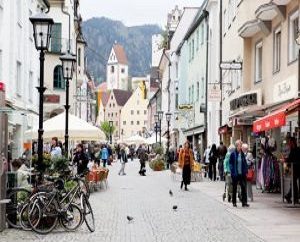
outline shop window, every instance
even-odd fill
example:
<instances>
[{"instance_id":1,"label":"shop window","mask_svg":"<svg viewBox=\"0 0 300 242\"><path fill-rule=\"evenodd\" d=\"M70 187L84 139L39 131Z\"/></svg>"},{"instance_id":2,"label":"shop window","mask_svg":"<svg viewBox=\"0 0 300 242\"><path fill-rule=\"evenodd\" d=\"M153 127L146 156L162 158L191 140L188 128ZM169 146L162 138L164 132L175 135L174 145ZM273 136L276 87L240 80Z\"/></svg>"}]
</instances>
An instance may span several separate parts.
<instances>
[{"instance_id":1,"label":"shop window","mask_svg":"<svg viewBox=\"0 0 300 242\"><path fill-rule=\"evenodd\" d=\"M262 81L262 58L263 46L262 42L260 42L255 45L255 83Z\"/></svg>"},{"instance_id":2,"label":"shop window","mask_svg":"<svg viewBox=\"0 0 300 242\"><path fill-rule=\"evenodd\" d=\"M298 15L298 11L296 11L291 15L289 17L289 62L292 62L296 60L297 59L298 49L299 48L295 40L297 39L298 31L298 22L299 18Z\"/></svg>"},{"instance_id":3,"label":"shop window","mask_svg":"<svg viewBox=\"0 0 300 242\"><path fill-rule=\"evenodd\" d=\"M51 37L51 47L50 51L55 53L59 53L61 52L62 40L62 24L60 23L56 23L52 26Z\"/></svg>"},{"instance_id":4,"label":"shop window","mask_svg":"<svg viewBox=\"0 0 300 242\"><path fill-rule=\"evenodd\" d=\"M276 72L280 71L280 67L281 51L281 29L279 28L274 31L273 46L274 50L273 48L273 71Z\"/></svg>"},{"instance_id":5,"label":"shop window","mask_svg":"<svg viewBox=\"0 0 300 242\"><path fill-rule=\"evenodd\" d=\"M53 88L56 89L63 89L65 88L65 84L63 76L63 70L61 65L57 65L54 69L53 79L54 77L53 84Z\"/></svg>"}]
</instances>

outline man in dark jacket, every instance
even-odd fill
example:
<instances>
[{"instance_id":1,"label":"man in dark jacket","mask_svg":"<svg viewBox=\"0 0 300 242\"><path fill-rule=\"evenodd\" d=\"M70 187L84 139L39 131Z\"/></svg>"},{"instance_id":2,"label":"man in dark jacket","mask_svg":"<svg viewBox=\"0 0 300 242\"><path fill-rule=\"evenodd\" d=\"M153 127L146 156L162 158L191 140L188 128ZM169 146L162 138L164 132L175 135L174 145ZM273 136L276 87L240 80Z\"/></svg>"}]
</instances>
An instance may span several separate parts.
<instances>
[{"instance_id":1,"label":"man in dark jacket","mask_svg":"<svg viewBox=\"0 0 300 242\"><path fill-rule=\"evenodd\" d=\"M241 190L242 202L242 206L245 207L250 207L247 203L246 182L246 177L248 169L247 164L244 153L242 151L242 144L241 140L237 140L235 144L236 148L234 152L231 153L229 163L232 180L233 190L232 198L233 206L236 207L236 203L237 185L240 184Z\"/></svg>"},{"instance_id":2,"label":"man in dark jacket","mask_svg":"<svg viewBox=\"0 0 300 242\"><path fill-rule=\"evenodd\" d=\"M293 178L294 202L297 203L298 203L298 188L297 181L300 177L300 160L299 162L300 156L300 149L298 146L297 148L297 143L296 138L292 137L289 140L290 153L286 161L290 166L293 165ZM286 199L288 203L291 203L292 201L291 199L292 195L292 191L290 186L289 192L285 195L285 199Z\"/></svg>"},{"instance_id":3,"label":"man in dark jacket","mask_svg":"<svg viewBox=\"0 0 300 242\"><path fill-rule=\"evenodd\" d=\"M224 171L224 160L227 153L227 148L223 143L221 140L219 147L218 148L218 168L219 172L220 180L223 181L225 180Z\"/></svg>"},{"instance_id":4,"label":"man in dark jacket","mask_svg":"<svg viewBox=\"0 0 300 242\"><path fill-rule=\"evenodd\" d=\"M88 158L86 154L84 152L83 146L81 143L77 145L77 149L75 155L73 159L74 164L78 165L77 166L77 174L81 175L86 171L87 171Z\"/></svg>"}]
</instances>

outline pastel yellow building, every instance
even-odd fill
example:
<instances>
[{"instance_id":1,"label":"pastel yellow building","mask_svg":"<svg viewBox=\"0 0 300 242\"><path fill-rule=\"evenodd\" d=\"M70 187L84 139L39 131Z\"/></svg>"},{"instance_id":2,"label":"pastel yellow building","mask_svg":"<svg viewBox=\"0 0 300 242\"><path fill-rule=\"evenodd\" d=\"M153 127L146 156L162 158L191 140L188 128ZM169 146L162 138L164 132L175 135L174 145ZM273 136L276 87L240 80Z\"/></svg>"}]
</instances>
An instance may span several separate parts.
<instances>
[{"instance_id":1,"label":"pastel yellow building","mask_svg":"<svg viewBox=\"0 0 300 242\"><path fill-rule=\"evenodd\" d=\"M121 141L123 138L123 140L128 138L138 133L139 133L141 136L147 126L148 111L147 110L148 103L148 99L145 99L145 89L143 85L139 85L139 87L135 89L135 90L131 96L123 107L121 111Z\"/></svg>"}]
</instances>

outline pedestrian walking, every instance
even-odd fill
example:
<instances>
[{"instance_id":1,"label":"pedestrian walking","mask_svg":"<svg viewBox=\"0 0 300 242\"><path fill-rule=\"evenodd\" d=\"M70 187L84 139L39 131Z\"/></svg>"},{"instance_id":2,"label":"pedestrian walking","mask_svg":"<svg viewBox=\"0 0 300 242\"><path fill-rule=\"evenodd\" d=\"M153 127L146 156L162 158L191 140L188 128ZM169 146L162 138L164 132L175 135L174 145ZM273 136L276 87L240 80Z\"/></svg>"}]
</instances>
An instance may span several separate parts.
<instances>
[{"instance_id":1,"label":"pedestrian walking","mask_svg":"<svg viewBox=\"0 0 300 242\"><path fill-rule=\"evenodd\" d=\"M242 148L243 153L244 153L248 168L247 177L247 197L252 203L253 201L253 193L252 184L254 177L254 161L253 156L251 152L249 152L248 145L249 144L243 143Z\"/></svg>"},{"instance_id":2,"label":"pedestrian walking","mask_svg":"<svg viewBox=\"0 0 300 242\"><path fill-rule=\"evenodd\" d=\"M113 159L113 154L112 149L110 145L107 145L108 156L107 163L108 165L112 165Z\"/></svg>"},{"instance_id":3,"label":"pedestrian walking","mask_svg":"<svg viewBox=\"0 0 300 242\"><path fill-rule=\"evenodd\" d=\"M210 180L216 181L216 167L218 156L216 145L217 144L213 144L209 153L209 176Z\"/></svg>"},{"instance_id":4,"label":"pedestrian walking","mask_svg":"<svg viewBox=\"0 0 300 242\"><path fill-rule=\"evenodd\" d=\"M205 150L203 156L203 160L205 167L204 165L205 173L205 177L209 176L208 175L209 160L210 146L208 146Z\"/></svg>"},{"instance_id":5,"label":"pedestrian walking","mask_svg":"<svg viewBox=\"0 0 300 242\"><path fill-rule=\"evenodd\" d=\"M237 140L235 144L235 148L234 152L231 153L229 162L230 166L230 170L233 186L232 202L234 207L236 207L237 206L236 201L237 189L237 185L239 184L241 188L241 194L242 206L245 207L249 207L248 203L247 203L246 182L246 177L248 169L244 153L242 151L242 144L241 140Z\"/></svg>"},{"instance_id":6,"label":"pedestrian walking","mask_svg":"<svg viewBox=\"0 0 300 242\"><path fill-rule=\"evenodd\" d=\"M235 151L235 147L234 145L230 145L227 152L225 157L224 160L224 165L225 183L225 192L223 196L223 199L224 201L227 195L227 198L228 202L231 202L232 196L232 191L233 189L232 184L232 180L230 170L230 163L229 165L230 157L231 153Z\"/></svg>"},{"instance_id":7,"label":"pedestrian walking","mask_svg":"<svg viewBox=\"0 0 300 242\"><path fill-rule=\"evenodd\" d=\"M140 167L139 174L142 176L146 176L146 167L145 169L146 165L146 161L148 160L148 156L144 147L142 147L139 149L138 156L140 163Z\"/></svg>"},{"instance_id":8,"label":"pedestrian walking","mask_svg":"<svg viewBox=\"0 0 300 242\"><path fill-rule=\"evenodd\" d=\"M118 174L121 175L126 175L125 170L125 166L128 161L128 159L125 149L125 147L121 147L120 152L120 156L121 168Z\"/></svg>"},{"instance_id":9,"label":"pedestrian walking","mask_svg":"<svg viewBox=\"0 0 300 242\"><path fill-rule=\"evenodd\" d=\"M227 148L223 143L222 141L221 141L219 146L217 150L218 152L218 169L221 182L222 181L226 180L225 179L224 172L224 160L227 153Z\"/></svg>"},{"instance_id":10,"label":"pedestrian walking","mask_svg":"<svg viewBox=\"0 0 300 242\"><path fill-rule=\"evenodd\" d=\"M76 152L73 159L73 163L77 165L77 174L82 175L88 168L87 169L88 162L88 158L85 152L84 151L83 145L81 144L82 143L78 144L76 148Z\"/></svg>"},{"instance_id":11,"label":"pedestrian walking","mask_svg":"<svg viewBox=\"0 0 300 242\"><path fill-rule=\"evenodd\" d=\"M193 168L194 162L193 152L191 148L190 147L190 143L187 141L186 141L183 148L180 150L179 159L179 167L182 168L182 176L181 188L182 190L184 184L185 186L185 190L188 191L187 185L189 185L191 180L191 172Z\"/></svg>"},{"instance_id":12,"label":"pedestrian walking","mask_svg":"<svg viewBox=\"0 0 300 242\"><path fill-rule=\"evenodd\" d=\"M101 151L101 159L103 163L103 167L106 167L106 164L109 156L108 149L107 150L106 145L103 145Z\"/></svg>"}]
</instances>

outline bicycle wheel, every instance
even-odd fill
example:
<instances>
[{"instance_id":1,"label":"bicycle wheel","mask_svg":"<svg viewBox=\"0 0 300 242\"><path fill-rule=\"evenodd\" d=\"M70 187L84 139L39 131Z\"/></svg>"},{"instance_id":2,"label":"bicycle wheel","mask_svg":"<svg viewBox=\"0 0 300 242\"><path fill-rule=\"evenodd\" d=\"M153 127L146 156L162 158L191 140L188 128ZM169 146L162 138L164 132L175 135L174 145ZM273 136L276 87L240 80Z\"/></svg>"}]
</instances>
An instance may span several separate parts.
<instances>
[{"instance_id":1,"label":"bicycle wheel","mask_svg":"<svg viewBox=\"0 0 300 242\"><path fill-rule=\"evenodd\" d=\"M32 230L32 228L29 222L28 211L29 209L28 208L29 204L26 204L22 209L20 213L20 224L22 229L26 231L28 231Z\"/></svg>"},{"instance_id":2,"label":"bicycle wheel","mask_svg":"<svg viewBox=\"0 0 300 242\"><path fill-rule=\"evenodd\" d=\"M71 203L68 208L66 212L61 215L60 220L61 225L68 231L74 231L82 224L83 218L83 214L81 208L77 205L73 203Z\"/></svg>"},{"instance_id":3,"label":"bicycle wheel","mask_svg":"<svg viewBox=\"0 0 300 242\"><path fill-rule=\"evenodd\" d=\"M83 211L84 219L87 226L91 233L95 231L95 223L93 211L88 199L86 195L82 193L81 196L81 204Z\"/></svg>"},{"instance_id":4,"label":"bicycle wheel","mask_svg":"<svg viewBox=\"0 0 300 242\"><path fill-rule=\"evenodd\" d=\"M31 192L23 188L20 188L13 190L8 194L7 199L10 199L10 201L6 206L6 220L9 226L13 227L14 228L21 228L20 221L20 213L24 205L28 203Z\"/></svg>"},{"instance_id":5,"label":"bicycle wheel","mask_svg":"<svg viewBox=\"0 0 300 242\"><path fill-rule=\"evenodd\" d=\"M28 203L24 205L20 213L20 224L22 229L26 231L31 231L32 229L32 227L29 221L29 212L33 207L34 202L28 202ZM44 192L40 192L35 194L34 194L30 197L30 201L32 201L37 198L40 197L48 195ZM36 221L31 221L35 224L38 222L39 218L39 216L37 216L35 220ZM28 207L29 205L30 207L30 208Z\"/></svg>"},{"instance_id":6,"label":"bicycle wheel","mask_svg":"<svg viewBox=\"0 0 300 242\"><path fill-rule=\"evenodd\" d=\"M31 203L28 207L28 214L29 222L33 230L34 231L40 234L47 234L51 232L56 226L58 222L57 204L55 200L54 200L50 202L47 196L43 196L41 197L37 196Z\"/></svg>"}]
</instances>

